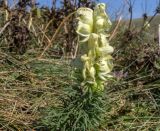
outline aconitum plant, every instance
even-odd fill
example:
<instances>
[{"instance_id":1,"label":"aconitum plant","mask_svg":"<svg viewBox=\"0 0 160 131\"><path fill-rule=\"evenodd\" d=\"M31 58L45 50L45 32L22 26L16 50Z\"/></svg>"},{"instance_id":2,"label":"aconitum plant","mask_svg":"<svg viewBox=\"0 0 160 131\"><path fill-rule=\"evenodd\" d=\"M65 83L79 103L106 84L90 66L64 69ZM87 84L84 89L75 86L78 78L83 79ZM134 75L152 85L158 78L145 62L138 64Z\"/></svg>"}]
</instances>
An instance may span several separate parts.
<instances>
[{"instance_id":1,"label":"aconitum plant","mask_svg":"<svg viewBox=\"0 0 160 131\"><path fill-rule=\"evenodd\" d=\"M79 8L77 12L78 25L76 31L78 35L78 40L80 47L83 46L83 48L80 48L82 54L81 59L83 63L82 76L83 74L83 80L82 84L85 89L91 88L93 92L94 91L103 91L104 89L104 84L109 77L111 77L110 73L113 67L112 62L112 58L111 54L113 51L113 47L109 45L109 41L108 39L110 35L108 33L112 24L108 16L105 11L105 4L101 3L96 6L94 10L92 10L89 8Z\"/></svg>"},{"instance_id":2,"label":"aconitum plant","mask_svg":"<svg viewBox=\"0 0 160 131\"><path fill-rule=\"evenodd\" d=\"M105 115L109 108L105 96L103 95L104 91L104 85L109 77L111 77L110 73L113 67L111 54L114 48L109 45L109 30L111 26L111 22L105 12L105 4L99 4L95 7L94 11L88 8L79 8L77 11L78 26L76 31L78 35L78 40L80 47L80 61L77 57L78 68L80 68L74 72L77 81L71 87L65 88L65 95L60 97L61 105L49 108L44 117L42 121L45 127L46 127L50 130L57 131L96 131L100 130L106 127L103 127L103 123L106 123L106 115ZM80 79L83 78L83 80Z\"/></svg>"}]
</instances>

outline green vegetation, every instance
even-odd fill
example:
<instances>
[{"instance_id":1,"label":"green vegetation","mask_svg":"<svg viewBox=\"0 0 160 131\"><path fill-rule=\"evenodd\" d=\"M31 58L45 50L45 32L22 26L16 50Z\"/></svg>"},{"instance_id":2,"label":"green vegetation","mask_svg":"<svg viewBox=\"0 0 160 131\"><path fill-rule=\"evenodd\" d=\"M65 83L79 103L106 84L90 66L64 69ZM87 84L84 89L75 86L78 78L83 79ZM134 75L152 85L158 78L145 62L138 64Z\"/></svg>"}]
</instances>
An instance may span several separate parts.
<instances>
[{"instance_id":1,"label":"green vegetation","mask_svg":"<svg viewBox=\"0 0 160 131\"><path fill-rule=\"evenodd\" d=\"M157 27L153 29L155 24L159 24L159 16L156 16L151 23L151 27L142 29L143 21L138 19L133 20L132 26L128 30L128 22L120 24L116 31L117 21L112 25L112 29L107 31L108 37L110 45L114 47L113 58L114 66L111 73L112 77L107 79L107 84L103 83L104 91L94 91L90 90L85 92L83 86L82 82L88 81L88 73L85 81L83 76L79 71L75 69L75 65L80 68L84 66L79 57L84 54L87 49L83 47L84 51L79 51L77 47L78 42L76 32L76 25L73 24L76 20L74 16L76 8L83 6L88 7L93 9L95 3L88 4L84 2L76 3L78 5L73 5L69 2L59 9L54 9L50 10L46 8L39 8L29 2L24 3L20 1L13 10L6 7L5 3L1 2L0 11L0 73L0 130L18 131L29 130L38 130L81 131L85 130L98 131L103 131L107 130L112 131L134 130L151 131L160 130L160 53L157 38ZM27 6L31 4L31 11L26 11ZM78 59L73 60L77 55ZM82 41L88 39L81 39Z\"/></svg>"}]
</instances>

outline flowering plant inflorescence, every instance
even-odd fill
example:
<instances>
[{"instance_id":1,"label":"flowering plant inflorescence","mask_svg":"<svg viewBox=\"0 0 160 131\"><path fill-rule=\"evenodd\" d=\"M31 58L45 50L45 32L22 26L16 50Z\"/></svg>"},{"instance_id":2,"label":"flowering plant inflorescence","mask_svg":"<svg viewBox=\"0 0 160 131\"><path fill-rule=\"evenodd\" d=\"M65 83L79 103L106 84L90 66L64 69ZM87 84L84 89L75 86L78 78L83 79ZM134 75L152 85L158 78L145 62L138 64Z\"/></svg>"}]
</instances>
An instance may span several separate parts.
<instances>
[{"instance_id":1,"label":"flowering plant inflorescence","mask_svg":"<svg viewBox=\"0 0 160 131\"><path fill-rule=\"evenodd\" d=\"M77 57L77 63L72 63L77 65L80 70L74 70L76 80L75 84L71 85L71 88L65 88L65 94L60 97L61 104L63 105L51 107L48 111L47 114L43 120L44 125L50 129L54 131L58 130L65 131L87 131L98 130L102 127L106 117L105 114L109 108L107 105L107 101L103 94L104 85L109 76L113 66L112 63L112 58L110 54L113 52L113 48L109 44L108 38L109 36L109 30L111 26L111 23L105 11L105 4L98 4L94 11L88 8L79 8L77 11L78 26L76 31L78 35L78 41L80 45L80 61Z\"/></svg>"},{"instance_id":2,"label":"flowering plant inflorescence","mask_svg":"<svg viewBox=\"0 0 160 131\"><path fill-rule=\"evenodd\" d=\"M104 87L104 83L105 83L108 77L111 77L110 73L113 67L112 62L112 56L110 55L113 51L113 47L109 45L109 39L108 41L109 34L109 30L112 24L108 16L105 11L105 4L101 3L96 6L94 10L92 10L88 8L79 8L77 12L78 25L76 31L78 35L78 39L79 45L83 47L84 48L80 48L80 49L82 53L81 60L83 63L83 67L82 72L83 76L83 80L82 84L85 89L91 88L93 92L94 91L103 91Z\"/></svg>"}]
</instances>

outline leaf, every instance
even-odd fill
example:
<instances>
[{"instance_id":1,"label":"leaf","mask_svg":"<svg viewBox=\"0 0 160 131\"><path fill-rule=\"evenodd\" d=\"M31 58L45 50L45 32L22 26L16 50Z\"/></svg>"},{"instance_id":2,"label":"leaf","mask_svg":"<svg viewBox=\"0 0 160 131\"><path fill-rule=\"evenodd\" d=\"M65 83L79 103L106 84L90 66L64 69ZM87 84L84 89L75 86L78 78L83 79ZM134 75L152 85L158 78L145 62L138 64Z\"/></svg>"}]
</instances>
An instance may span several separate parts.
<instances>
[{"instance_id":1,"label":"leaf","mask_svg":"<svg viewBox=\"0 0 160 131\"><path fill-rule=\"evenodd\" d=\"M160 69L160 60L158 60L154 62L154 64L155 68Z\"/></svg>"}]
</instances>

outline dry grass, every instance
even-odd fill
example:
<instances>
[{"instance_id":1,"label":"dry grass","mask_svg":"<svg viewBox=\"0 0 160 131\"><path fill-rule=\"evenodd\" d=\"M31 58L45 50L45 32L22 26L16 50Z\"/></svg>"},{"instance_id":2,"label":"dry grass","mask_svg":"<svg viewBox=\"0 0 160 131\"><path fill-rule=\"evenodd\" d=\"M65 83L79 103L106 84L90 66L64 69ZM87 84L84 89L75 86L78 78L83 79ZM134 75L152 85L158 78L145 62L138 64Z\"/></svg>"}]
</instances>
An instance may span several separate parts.
<instances>
[{"instance_id":1,"label":"dry grass","mask_svg":"<svg viewBox=\"0 0 160 131\"><path fill-rule=\"evenodd\" d=\"M43 59L40 60L18 60L18 56L12 57L7 54L0 57L0 90L0 129L19 130L29 129L33 127L42 114L41 114L40 110L47 107L48 105L52 105L57 103L56 99L56 95L61 95L61 89L72 83L70 76L70 68L68 62L64 61ZM25 63L25 65L23 64L21 63ZM25 62L27 61L30 63Z\"/></svg>"}]
</instances>

